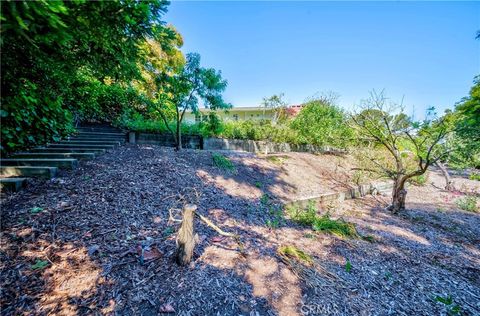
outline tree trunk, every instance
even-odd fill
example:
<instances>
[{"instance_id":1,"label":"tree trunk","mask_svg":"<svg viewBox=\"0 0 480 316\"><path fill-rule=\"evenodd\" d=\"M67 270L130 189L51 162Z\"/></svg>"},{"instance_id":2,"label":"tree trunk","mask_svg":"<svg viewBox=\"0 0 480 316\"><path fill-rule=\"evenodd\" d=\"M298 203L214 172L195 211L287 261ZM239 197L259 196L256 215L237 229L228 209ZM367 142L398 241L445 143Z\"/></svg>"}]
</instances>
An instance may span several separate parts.
<instances>
[{"instance_id":1,"label":"tree trunk","mask_svg":"<svg viewBox=\"0 0 480 316\"><path fill-rule=\"evenodd\" d=\"M195 213L197 206L192 204L188 204L184 206L183 213L183 218L182 223L177 235L177 240L176 261L178 264L183 266L189 264L192 258L195 245L194 228L193 222Z\"/></svg>"},{"instance_id":2,"label":"tree trunk","mask_svg":"<svg viewBox=\"0 0 480 316\"><path fill-rule=\"evenodd\" d=\"M437 161L436 164L439 168L441 170L446 182L445 189L445 190L450 191L456 190L455 189L454 185L450 177L447 167L444 164L439 161Z\"/></svg>"},{"instance_id":3,"label":"tree trunk","mask_svg":"<svg viewBox=\"0 0 480 316\"><path fill-rule=\"evenodd\" d=\"M406 180L407 179L401 178L395 180L392 195L392 203L389 207L389 208L392 212L397 213L405 210L405 204L406 196L407 192L404 187Z\"/></svg>"},{"instance_id":4,"label":"tree trunk","mask_svg":"<svg viewBox=\"0 0 480 316\"><path fill-rule=\"evenodd\" d=\"M182 148L181 128L181 122L177 122L176 133L176 140L175 138L176 144L176 150L181 150Z\"/></svg>"}]
</instances>

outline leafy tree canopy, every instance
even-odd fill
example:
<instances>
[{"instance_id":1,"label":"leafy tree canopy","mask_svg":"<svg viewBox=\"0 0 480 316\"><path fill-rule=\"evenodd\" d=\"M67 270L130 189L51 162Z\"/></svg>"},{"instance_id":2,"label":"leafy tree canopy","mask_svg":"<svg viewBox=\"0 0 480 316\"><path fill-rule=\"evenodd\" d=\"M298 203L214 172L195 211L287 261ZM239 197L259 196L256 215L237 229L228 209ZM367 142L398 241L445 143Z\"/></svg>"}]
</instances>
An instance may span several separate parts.
<instances>
[{"instance_id":1,"label":"leafy tree canopy","mask_svg":"<svg viewBox=\"0 0 480 316\"><path fill-rule=\"evenodd\" d=\"M163 0L147 1L92 1L75 0L71 1L1 1L1 22L2 36L0 42L2 53L1 65L2 137L2 150L11 150L51 140L70 131L73 112L81 119L99 119L112 118L111 113L118 114L122 110L117 108L124 106L140 95L128 87L133 79L141 79L141 69L138 65L144 57L142 46L146 38L158 41L166 52L177 45L179 35L161 21L161 15L166 12L168 2Z\"/></svg>"}]
</instances>

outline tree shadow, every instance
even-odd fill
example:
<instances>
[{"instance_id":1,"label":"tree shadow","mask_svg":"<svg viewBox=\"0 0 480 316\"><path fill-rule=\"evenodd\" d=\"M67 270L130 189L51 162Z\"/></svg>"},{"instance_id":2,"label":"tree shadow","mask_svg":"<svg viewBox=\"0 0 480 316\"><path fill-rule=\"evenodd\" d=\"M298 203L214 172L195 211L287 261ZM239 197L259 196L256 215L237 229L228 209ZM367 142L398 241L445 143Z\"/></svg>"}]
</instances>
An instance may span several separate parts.
<instances>
[{"instance_id":1,"label":"tree shadow","mask_svg":"<svg viewBox=\"0 0 480 316\"><path fill-rule=\"evenodd\" d=\"M377 306L378 299L370 296L373 287L395 286L406 291L408 282L401 286L385 281L383 275L373 275L360 266L360 261L372 257L370 263L387 262L390 270L408 257L398 240L411 243L421 236L430 243L429 236L414 227L408 230L410 234L393 234L395 241L382 236L382 231L392 234L393 227L405 228L406 218L395 217L371 207L378 221L356 221L358 229L375 235L376 242L371 243L361 240L347 240L330 235L312 234L312 230L283 219L281 205L286 193L297 189L282 181L276 166L256 166L254 159L243 159L239 156L226 154L235 165L236 173L214 166L211 152L188 150L176 152L169 148L142 145L122 147L95 160L82 163L78 169L63 174L61 178L35 183L22 192L7 197L2 203L2 244L1 259L2 287L1 296L2 314L69 314L76 315L97 314L156 315L172 307L178 315L241 315L351 314L366 315L387 310L394 294L385 289L385 305ZM194 226L199 239L193 264L187 267L179 267L173 261L177 223L170 218L171 214L178 217L178 211L184 203L196 203L201 214L205 215L224 230L241 236L241 247L234 238L220 238L216 232L198 220ZM288 243L309 251L325 270L318 272L320 278L327 278L328 273L335 274L342 282L316 288L311 287L277 257L277 248ZM147 251L157 249L161 255L142 263L140 247ZM352 261L355 273L346 272L344 266L347 258ZM48 262L45 267L33 270L36 260ZM399 308L404 312L414 311L416 304ZM367 227L376 223L386 226L374 231ZM473 251L468 254L474 260L478 256ZM430 275L419 271L422 280Z\"/></svg>"}]
</instances>

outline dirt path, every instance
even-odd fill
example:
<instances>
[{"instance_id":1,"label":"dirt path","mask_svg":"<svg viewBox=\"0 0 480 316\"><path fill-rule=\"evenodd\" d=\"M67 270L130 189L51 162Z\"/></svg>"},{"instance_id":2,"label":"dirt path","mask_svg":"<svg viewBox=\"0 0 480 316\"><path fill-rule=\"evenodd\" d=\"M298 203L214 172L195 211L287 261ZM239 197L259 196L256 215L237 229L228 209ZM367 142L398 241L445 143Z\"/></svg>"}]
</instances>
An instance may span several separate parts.
<instances>
[{"instance_id":1,"label":"dirt path","mask_svg":"<svg viewBox=\"0 0 480 316\"><path fill-rule=\"evenodd\" d=\"M291 154L278 160L246 155L232 155L237 172L228 172L215 167L210 152L188 150L177 153L168 148L149 146L128 146L81 165L79 169L47 182L34 183L24 191L10 196L2 202L1 265L1 295L2 315L82 315L93 314L154 315L169 311L181 315L427 315L443 315L457 306L462 315L480 315L480 214L460 211L454 201L464 193L451 194L438 189L442 179L434 173L425 187L411 187L407 202L411 210L395 217L381 208L387 199L381 196L350 201L340 206L331 205L331 213L354 223L361 234L371 236L371 242L359 239L350 240L326 234L319 234L281 218L280 201L333 190L337 186L349 182L349 162L338 157ZM169 222L169 211L178 218L178 209L184 201L198 203L200 212L226 230L240 234L245 250L240 253L237 243L230 238L222 238L199 221L195 226L199 241L194 261L190 267L178 267L172 260L175 244L174 232L179 222ZM296 246L311 254L323 267L325 284L311 288L279 259L276 253L278 246L287 244ZM464 192L480 192L478 182L455 178ZM453 299L450 305L439 302L436 296ZM327 274L336 276L338 283L327 282ZM347 259L352 265L348 273L345 266Z\"/></svg>"}]
</instances>

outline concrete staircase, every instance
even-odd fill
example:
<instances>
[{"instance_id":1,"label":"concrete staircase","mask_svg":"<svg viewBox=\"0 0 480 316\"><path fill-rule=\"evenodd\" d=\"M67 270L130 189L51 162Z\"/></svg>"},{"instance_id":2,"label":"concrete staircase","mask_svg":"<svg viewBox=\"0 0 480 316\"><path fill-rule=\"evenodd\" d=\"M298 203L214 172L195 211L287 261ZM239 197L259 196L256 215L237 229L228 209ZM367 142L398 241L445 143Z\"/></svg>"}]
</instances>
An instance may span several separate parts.
<instances>
[{"instance_id":1,"label":"concrete staircase","mask_svg":"<svg viewBox=\"0 0 480 316\"><path fill-rule=\"evenodd\" d=\"M128 134L110 126L98 125L78 127L77 133L64 140L44 146L35 148L27 152L21 152L13 154L7 158L0 160L0 187L2 191L6 190L15 192L24 187L29 178L44 178L49 179L55 176L59 169L73 169L77 167L80 160L90 160L106 152L124 144Z\"/></svg>"}]
</instances>

